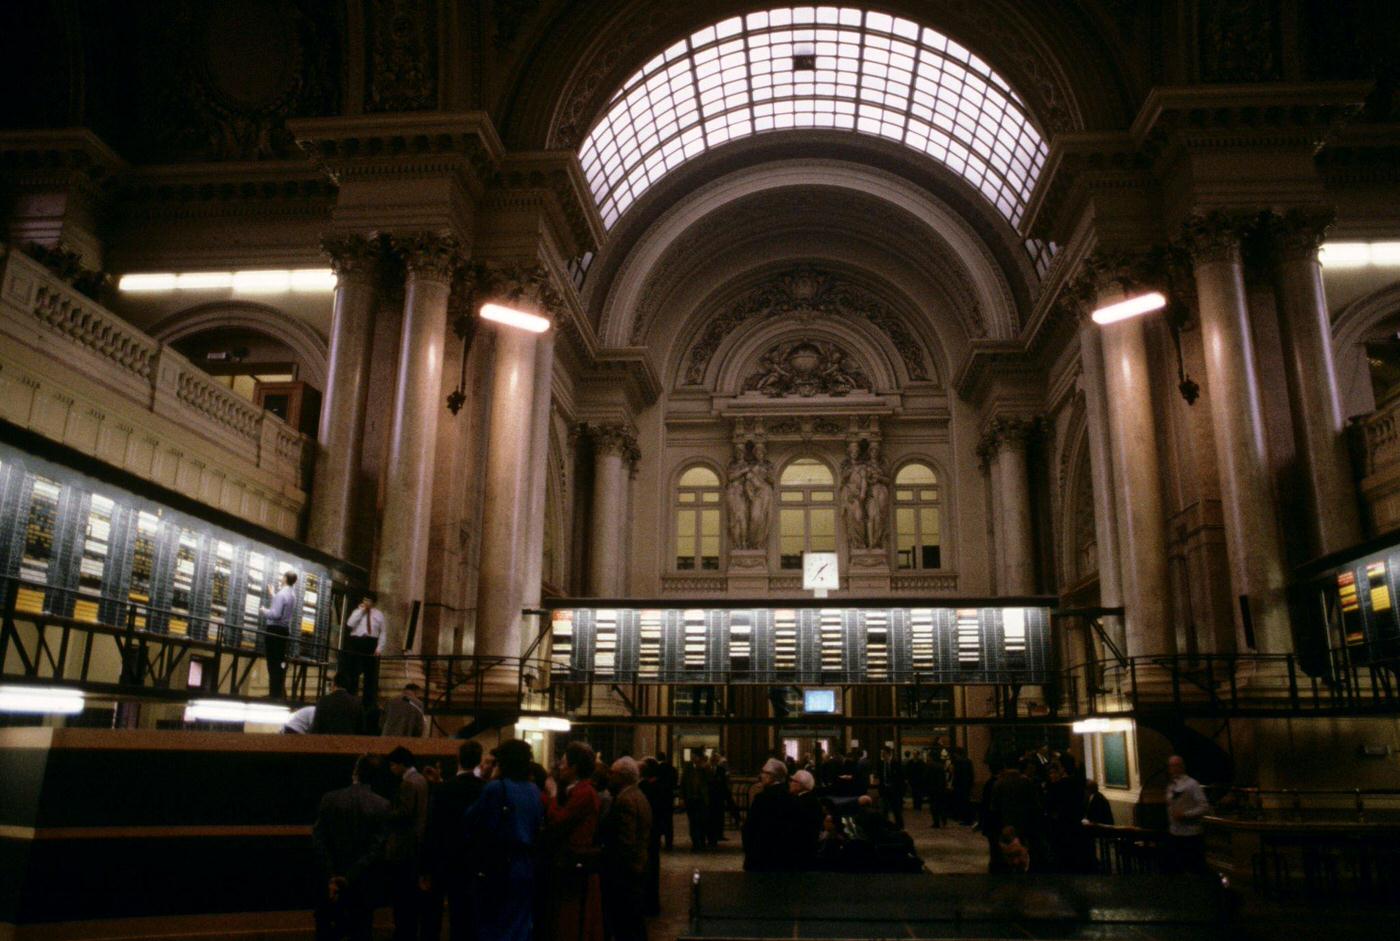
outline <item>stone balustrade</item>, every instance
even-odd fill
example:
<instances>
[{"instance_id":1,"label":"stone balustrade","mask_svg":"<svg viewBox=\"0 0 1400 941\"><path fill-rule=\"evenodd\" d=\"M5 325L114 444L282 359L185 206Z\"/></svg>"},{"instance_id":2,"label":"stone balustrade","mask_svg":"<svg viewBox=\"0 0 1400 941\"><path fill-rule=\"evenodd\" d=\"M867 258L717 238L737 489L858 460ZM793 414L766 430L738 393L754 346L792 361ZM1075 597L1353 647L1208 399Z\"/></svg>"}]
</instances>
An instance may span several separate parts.
<instances>
[{"instance_id":1,"label":"stone balustrade","mask_svg":"<svg viewBox=\"0 0 1400 941\"><path fill-rule=\"evenodd\" d=\"M1361 470L1361 491L1367 509L1372 532L1377 535L1400 529L1400 396L1392 396L1379 404L1375 412L1354 420L1352 428Z\"/></svg>"},{"instance_id":2,"label":"stone balustrade","mask_svg":"<svg viewBox=\"0 0 1400 941\"><path fill-rule=\"evenodd\" d=\"M287 536L297 537L299 520L307 499L304 475L309 441L286 423L230 391L169 346L160 343L54 276L42 265L18 251L0 245L0 418L69 446L163 486Z\"/></svg>"}]
</instances>

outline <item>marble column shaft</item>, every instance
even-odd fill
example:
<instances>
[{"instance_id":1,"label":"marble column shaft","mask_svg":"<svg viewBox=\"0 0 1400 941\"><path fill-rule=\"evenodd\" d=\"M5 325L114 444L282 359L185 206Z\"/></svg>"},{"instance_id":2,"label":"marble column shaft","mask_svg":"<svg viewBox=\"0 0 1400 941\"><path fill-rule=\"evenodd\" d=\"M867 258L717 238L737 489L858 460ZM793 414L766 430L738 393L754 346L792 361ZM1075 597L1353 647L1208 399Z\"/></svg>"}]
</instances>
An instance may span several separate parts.
<instances>
[{"instance_id":1,"label":"marble column shaft","mask_svg":"<svg viewBox=\"0 0 1400 941\"><path fill-rule=\"evenodd\" d=\"M376 246L359 236L325 242L337 279L332 312L326 386L322 394L308 539L312 545L338 558L346 559L350 544L351 518L362 453L373 336L373 312L375 304L374 276L377 259Z\"/></svg>"},{"instance_id":2,"label":"marble column shaft","mask_svg":"<svg viewBox=\"0 0 1400 941\"><path fill-rule=\"evenodd\" d=\"M537 335L509 326L495 326L495 345L489 425L487 431L486 477L484 490L475 652L480 655L518 657L522 652L521 612L525 595L524 580L529 552L540 547L527 547L531 499L533 419L536 406Z\"/></svg>"},{"instance_id":3,"label":"marble column shaft","mask_svg":"<svg viewBox=\"0 0 1400 941\"><path fill-rule=\"evenodd\" d=\"M634 438L623 425L601 425L590 429L595 458L592 515L592 530L590 537L589 585L591 594L596 597L615 597L621 592L622 548L626 509L625 502L628 473L627 462L634 446Z\"/></svg>"},{"instance_id":4,"label":"marble column shaft","mask_svg":"<svg viewBox=\"0 0 1400 941\"><path fill-rule=\"evenodd\" d=\"M1293 648L1285 597L1285 567L1267 451L1252 333L1249 322L1240 252L1239 225L1216 217L1197 218L1190 228L1195 275L1221 489L1222 505L1238 622L1243 629L1239 598L1248 598L1255 650L1268 653L1287 652ZM1240 647L1247 647L1247 637L1241 632Z\"/></svg>"},{"instance_id":5,"label":"marble column shaft","mask_svg":"<svg viewBox=\"0 0 1400 941\"><path fill-rule=\"evenodd\" d=\"M534 386L531 413L530 475L529 515L525 545L525 571L522 588L522 608L539 607L542 593L544 536L546 521L548 462L554 344L554 334L552 330L535 338ZM522 637L523 645L528 647L534 637Z\"/></svg>"},{"instance_id":6,"label":"marble column shaft","mask_svg":"<svg viewBox=\"0 0 1400 941\"><path fill-rule=\"evenodd\" d=\"M1169 571L1166 544L1166 532L1152 384L1146 338L1147 321L1140 317L1101 327L1104 387L1117 527L1116 545L1125 618L1126 654L1132 656L1172 653L1175 645L1170 623ZM1122 299L1116 292L1099 298L1100 305Z\"/></svg>"},{"instance_id":7,"label":"marble column shaft","mask_svg":"<svg viewBox=\"0 0 1400 941\"><path fill-rule=\"evenodd\" d=\"M1271 270L1287 368L1286 375L1295 435L1305 476L1313 555L1323 555L1353 546L1361 540L1361 525L1338 390L1330 321L1317 252L1329 218L1292 213L1275 219Z\"/></svg>"},{"instance_id":8,"label":"marble column shaft","mask_svg":"<svg viewBox=\"0 0 1400 941\"><path fill-rule=\"evenodd\" d=\"M396 246L404 254L407 273L397 375L385 475L384 500L375 583L386 618L385 653L394 654L404 651L412 600L424 598L432 509L432 484L439 417L446 409L441 397L443 355L452 275L459 260L456 240L445 236L425 236L397 241Z\"/></svg>"},{"instance_id":9,"label":"marble column shaft","mask_svg":"<svg viewBox=\"0 0 1400 941\"><path fill-rule=\"evenodd\" d=\"M1033 430L1033 420L1014 418L998 418L993 420L983 445L991 453L990 468L996 498L994 502L997 522L995 527L1001 568L998 579L998 593L1005 595L1026 595L1034 592L1034 531L1031 518L1029 480L1026 456L1027 437Z\"/></svg>"},{"instance_id":10,"label":"marble column shaft","mask_svg":"<svg viewBox=\"0 0 1400 941\"><path fill-rule=\"evenodd\" d=\"M1101 328L1091 321L1085 321L1079 332L1081 372L1081 389L1085 397L1087 442L1094 499L1094 515L1100 603L1104 607L1117 607L1123 604L1122 579L1118 541L1118 518L1115 496L1117 490L1112 463L1110 428ZM1124 639L1121 618L1106 619L1115 629L1109 634L1121 643Z\"/></svg>"}]
</instances>

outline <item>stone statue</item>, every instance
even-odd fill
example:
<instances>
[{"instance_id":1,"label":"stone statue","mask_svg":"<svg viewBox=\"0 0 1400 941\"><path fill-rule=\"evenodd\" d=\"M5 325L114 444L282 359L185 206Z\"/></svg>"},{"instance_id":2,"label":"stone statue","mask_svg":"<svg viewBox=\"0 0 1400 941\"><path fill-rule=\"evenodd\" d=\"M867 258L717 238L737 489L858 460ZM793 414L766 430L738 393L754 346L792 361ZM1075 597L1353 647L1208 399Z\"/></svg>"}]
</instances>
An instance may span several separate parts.
<instances>
[{"instance_id":1,"label":"stone statue","mask_svg":"<svg viewBox=\"0 0 1400 941\"><path fill-rule=\"evenodd\" d=\"M890 496L889 477L880 455L880 444L872 441L869 446L869 457L866 463L867 491L865 502L866 547L872 549L882 549L887 544Z\"/></svg>"},{"instance_id":2,"label":"stone statue","mask_svg":"<svg viewBox=\"0 0 1400 941\"><path fill-rule=\"evenodd\" d=\"M771 518L774 481L773 464L766 459L766 445L759 441L753 447L753 460L749 466L746 487L749 508L748 540L750 549L767 549Z\"/></svg>"},{"instance_id":3,"label":"stone statue","mask_svg":"<svg viewBox=\"0 0 1400 941\"><path fill-rule=\"evenodd\" d=\"M868 496L867 471L866 462L861 458L859 441L853 440L848 443L848 455L841 464L841 483L842 519L849 549L862 549L867 547L866 507Z\"/></svg>"},{"instance_id":4,"label":"stone statue","mask_svg":"<svg viewBox=\"0 0 1400 941\"><path fill-rule=\"evenodd\" d=\"M748 476L748 463L745 456L745 444L735 441L733 448L733 457L727 468L726 499L730 545L734 549L743 549L748 547L749 539L749 508L746 487Z\"/></svg>"}]
</instances>

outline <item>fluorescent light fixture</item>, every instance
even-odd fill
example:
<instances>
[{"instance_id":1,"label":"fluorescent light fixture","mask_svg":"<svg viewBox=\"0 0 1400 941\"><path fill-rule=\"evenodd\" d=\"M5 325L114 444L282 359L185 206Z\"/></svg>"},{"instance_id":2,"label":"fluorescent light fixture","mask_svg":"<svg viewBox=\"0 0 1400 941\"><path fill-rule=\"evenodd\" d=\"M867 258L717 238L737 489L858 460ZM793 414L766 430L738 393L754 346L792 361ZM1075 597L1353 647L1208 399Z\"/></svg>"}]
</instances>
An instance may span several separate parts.
<instances>
[{"instance_id":1,"label":"fluorescent light fixture","mask_svg":"<svg viewBox=\"0 0 1400 941\"><path fill-rule=\"evenodd\" d=\"M327 268L307 268L287 270L254 270L231 272L148 273L123 275L118 282L118 289L123 292L210 291L231 290L236 293L261 294L289 292L320 293L333 291L336 285L336 278L332 270Z\"/></svg>"},{"instance_id":2,"label":"fluorescent light fixture","mask_svg":"<svg viewBox=\"0 0 1400 941\"><path fill-rule=\"evenodd\" d=\"M1336 269L1368 267L1400 267L1400 242L1387 241L1383 242L1328 242L1321 246L1318 257L1322 267Z\"/></svg>"},{"instance_id":3,"label":"fluorescent light fixture","mask_svg":"<svg viewBox=\"0 0 1400 941\"><path fill-rule=\"evenodd\" d=\"M150 274L128 274L121 277L118 283L119 290L123 292L166 292L175 290L177 283L177 275L173 273L152 273Z\"/></svg>"},{"instance_id":4,"label":"fluorescent light fixture","mask_svg":"<svg viewBox=\"0 0 1400 941\"><path fill-rule=\"evenodd\" d=\"M199 721L233 722L284 725L291 716L291 710L285 706L228 699L203 699L191 701L186 707L184 717L186 722Z\"/></svg>"},{"instance_id":5,"label":"fluorescent light fixture","mask_svg":"<svg viewBox=\"0 0 1400 941\"><path fill-rule=\"evenodd\" d=\"M42 714L63 714L68 715L80 713L84 707L84 695L81 690L65 687L8 685L0 687L0 712Z\"/></svg>"},{"instance_id":6,"label":"fluorescent light fixture","mask_svg":"<svg viewBox=\"0 0 1400 941\"><path fill-rule=\"evenodd\" d=\"M1100 325L1110 324L1164 308L1167 302L1165 296L1159 292L1149 292L1095 310L1091 318Z\"/></svg>"},{"instance_id":7,"label":"fluorescent light fixture","mask_svg":"<svg viewBox=\"0 0 1400 941\"><path fill-rule=\"evenodd\" d=\"M571 730L571 722L567 718L552 716L522 716L517 721L516 725L518 730L527 731L567 732Z\"/></svg>"},{"instance_id":8,"label":"fluorescent light fixture","mask_svg":"<svg viewBox=\"0 0 1400 941\"><path fill-rule=\"evenodd\" d=\"M234 277L232 272L192 272L178 274L175 286L177 290L199 290L226 289L232 286Z\"/></svg>"},{"instance_id":9,"label":"fluorescent light fixture","mask_svg":"<svg viewBox=\"0 0 1400 941\"><path fill-rule=\"evenodd\" d=\"M336 285L336 277L333 271L328 269L296 269L291 272L290 285L292 292L320 292L333 291Z\"/></svg>"},{"instance_id":10,"label":"fluorescent light fixture","mask_svg":"<svg viewBox=\"0 0 1400 941\"><path fill-rule=\"evenodd\" d=\"M1125 719L1092 718L1073 722L1072 728L1073 734L1085 734L1124 731L1130 730L1133 721Z\"/></svg>"},{"instance_id":11,"label":"fluorescent light fixture","mask_svg":"<svg viewBox=\"0 0 1400 941\"><path fill-rule=\"evenodd\" d=\"M480 316L484 319L500 323L505 325L535 333L543 333L550 329L551 323L548 319L537 315L501 305L492 303L487 303L480 308Z\"/></svg>"},{"instance_id":12,"label":"fluorescent light fixture","mask_svg":"<svg viewBox=\"0 0 1400 941\"><path fill-rule=\"evenodd\" d=\"M232 286L234 293L281 293L290 290L292 272L285 270L263 270L261 271L240 271L234 273Z\"/></svg>"}]
</instances>

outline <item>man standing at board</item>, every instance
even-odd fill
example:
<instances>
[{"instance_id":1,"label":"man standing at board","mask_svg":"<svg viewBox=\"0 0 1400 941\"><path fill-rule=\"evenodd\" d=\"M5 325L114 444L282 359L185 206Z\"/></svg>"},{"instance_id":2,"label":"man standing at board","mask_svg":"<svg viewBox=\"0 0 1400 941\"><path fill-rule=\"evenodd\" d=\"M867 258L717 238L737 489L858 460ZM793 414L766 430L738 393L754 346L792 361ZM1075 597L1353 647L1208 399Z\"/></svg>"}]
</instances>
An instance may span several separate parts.
<instances>
[{"instance_id":1,"label":"man standing at board","mask_svg":"<svg viewBox=\"0 0 1400 941\"><path fill-rule=\"evenodd\" d=\"M283 576L283 587L273 595L270 606L260 610L264 621L264 651L266 655L270 698L279 699L285 698L284 682L286 663L286 651L295 617L298 600L295 586L298 576L294 571L286 571ZM269 592L273 591L275 586L269 585Z\"/></svg>"},{"instance_id":2,"label":"man standing at board","mask_svg":"<svg viewBox=\"0 0 1400 941\"><path fill-rule=\"evenodd\" d=\"M369 590L346 622L347 635L342 655L349 692L358 695L361 676L364 681L363 701L369 709L378 705L378 656L382 654L385 642L385 622L383 612L376 607L377 595Z\"/></svg>"}]
</instances>

